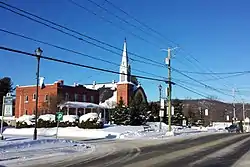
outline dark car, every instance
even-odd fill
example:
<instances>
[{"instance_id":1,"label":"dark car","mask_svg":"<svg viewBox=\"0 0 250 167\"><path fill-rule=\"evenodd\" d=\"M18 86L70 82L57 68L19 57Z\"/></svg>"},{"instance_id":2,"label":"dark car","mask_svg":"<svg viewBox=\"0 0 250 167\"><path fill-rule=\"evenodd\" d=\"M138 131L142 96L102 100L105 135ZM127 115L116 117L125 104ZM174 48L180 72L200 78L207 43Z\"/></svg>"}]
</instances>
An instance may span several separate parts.
<instances>
[{"instance_id":1,"label":"dark car","mask_svg":"<svg viewBox=\"0 0 250 167\"><path fill-rule=\"evenodd\" d=\"M229 133L239 133L240 131L240 127L236 124L232 124L234 125L230 125L229 127L226 127L226 131L227 129Z\"/></svg>"}]
</instances>

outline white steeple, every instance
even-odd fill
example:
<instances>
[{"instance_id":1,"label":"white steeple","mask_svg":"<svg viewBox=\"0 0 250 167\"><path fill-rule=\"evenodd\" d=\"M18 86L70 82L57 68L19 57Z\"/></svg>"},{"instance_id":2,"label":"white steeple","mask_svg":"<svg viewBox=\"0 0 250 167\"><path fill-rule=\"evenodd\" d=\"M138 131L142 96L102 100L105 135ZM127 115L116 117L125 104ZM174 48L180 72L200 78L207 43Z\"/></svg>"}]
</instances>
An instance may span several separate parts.
<instances>
[{"instance_id":1,"label":"white steeple","mask_svg":"<svg viewBox=\"0 0 250 167\"><path fill-rule=\"evenodd\" d=\"M124 74L120 74L120 82L130 82L130 66L128 61L127 46L126 42L126 38L125 38L123 50L122 57L121 65L120 66L120 73L122 73Z\"/></svg>"}]
</instances>

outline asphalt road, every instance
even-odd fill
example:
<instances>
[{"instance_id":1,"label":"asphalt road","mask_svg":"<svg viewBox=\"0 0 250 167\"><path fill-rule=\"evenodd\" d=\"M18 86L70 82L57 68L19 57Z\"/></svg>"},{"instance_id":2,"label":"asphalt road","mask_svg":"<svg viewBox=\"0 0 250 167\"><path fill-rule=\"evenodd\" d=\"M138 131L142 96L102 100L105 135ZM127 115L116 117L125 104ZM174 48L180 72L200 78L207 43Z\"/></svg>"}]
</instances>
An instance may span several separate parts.
<instances>
[{"instance_id":1,"label":"asphalt road","mask_svg":"<svg viewBox=\"0 0 250 167\"><path fill-rule=\"evenodd\" d=\"M103 142L104 148L116 146L116 150L110 153L107 152L86 158L87 157L80 157L51 164L46 164L52 167L122 167L169 167L185 167L189 166L206 167L227 167L231 166L243 156L250 149L250 134L221 134L217 134L199 137L199 138L183 140L152 145L153 141L147 144L145 140L140 142L145 142L144 144L132 141L115 141Z\"/></svg>"}]
</instances>

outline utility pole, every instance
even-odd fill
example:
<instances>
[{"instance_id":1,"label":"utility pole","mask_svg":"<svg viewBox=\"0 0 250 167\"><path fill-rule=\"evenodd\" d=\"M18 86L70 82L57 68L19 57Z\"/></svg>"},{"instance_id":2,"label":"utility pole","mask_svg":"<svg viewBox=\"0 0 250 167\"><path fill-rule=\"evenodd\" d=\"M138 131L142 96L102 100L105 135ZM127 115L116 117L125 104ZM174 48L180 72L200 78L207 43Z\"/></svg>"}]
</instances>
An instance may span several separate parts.
<instances>
[{"instance_id":1,"label":"utility pole","mask_svg":"<svg viewBox=\"0 0 250 167\"><path fill-rule=\"evenodd\" d=\"M171 103L171 92L172 90L171 85L172 87L171 82L171 50L172 49L168 48L168 57L166 58L166 62L168 66L168 119L169 133L171 130L171 106L172 108Z\"/></svg>"},{"instance_id":2,"label":"utility pole","mask_svg":"<svg viewBox=\"0 0 250 167\"><path fill-rule=\"evenodd\" d=\"M243 99L243 109L242 113L244 126L245 126L245 104Z\"/></svg>"},{"instance_id":3,"label":"utility pole","mask_svg":"<svg viewBox=\"0 0 250 167\"><path fill-rule=\"evenodd\" d=\"M233 95L233 123L237 122L236 121L236 115L235 102L235 89L234 87L232 91Z\"/></svg>"},{"instance_id":4,"label":"utility pole","mask_svg":"<svg viewBox=\"0 0 250 167\"><path fill-rule=\"evenodd\" d=\"M161 110L162 106L161 105L162 94L161 96L162 91L162 87L163 86L159 85L159 98L160 106L160 110ZM162 118L164 118L160 116L160 122L159 129L161 132L162 126ZM158 111L160 112L162 112L160 111Z\"/></svg>"}]
</instances>

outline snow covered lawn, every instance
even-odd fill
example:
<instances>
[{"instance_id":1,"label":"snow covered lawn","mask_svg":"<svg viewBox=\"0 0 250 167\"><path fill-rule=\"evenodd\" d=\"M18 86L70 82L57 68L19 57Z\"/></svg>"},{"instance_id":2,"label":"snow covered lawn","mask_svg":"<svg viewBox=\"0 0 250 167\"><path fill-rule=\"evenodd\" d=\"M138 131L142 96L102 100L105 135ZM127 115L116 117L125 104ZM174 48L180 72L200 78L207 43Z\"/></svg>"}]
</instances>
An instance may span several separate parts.
<instances>
[{"instance_id":1,"label":"snow covered lawn","mask_svg":"<svg viewBox=\"0 0 250 167\"><path fill-rule=\"evenodd\" d=\"M105 138L122 139L126 139L151 138L149 139L162 138L180 135L190 135L199 133L212 132L218 132L218 130L214 128L196 127L189 128L185 128L178 126L172 126L172 131L168 133L168 126L164 123L162 123L162 129L163 130L159 131L159 123L149 123L150 129L144 129L144 126L125 126L109 125L105 125L105 128L101 129L82 129L77 127L73 127L59 128L58 133L58 137L77 138L100 139ZM18 129L12 128L8 128L4 130L4 135L15 135L28 136L32 136L35 128L28 128ZM38 135L41 136L51 136L49 137L55 136L56 132L56 128L38 128Z\"/></svg>"},{"instance_id":2,"label":"snow covered lawn","mask_svg":"<svg viewBox=\"0 0 250 167\"><path fill-rule=\"evenodd\" d=\"M24 137L6 137L6 139L2 141L0 141L0 164L5 165L7 165L11 163L19 163L24 160L28 160L35 159L50 157L58 156L62 156L68 155L74 153L90 151L94 149L89 146L82 143L69 140L65 140L59 139L58 140L50 138L40 138L37 140L32 140L30 136L30 138Z\"/></svg>"}]
</instances>

